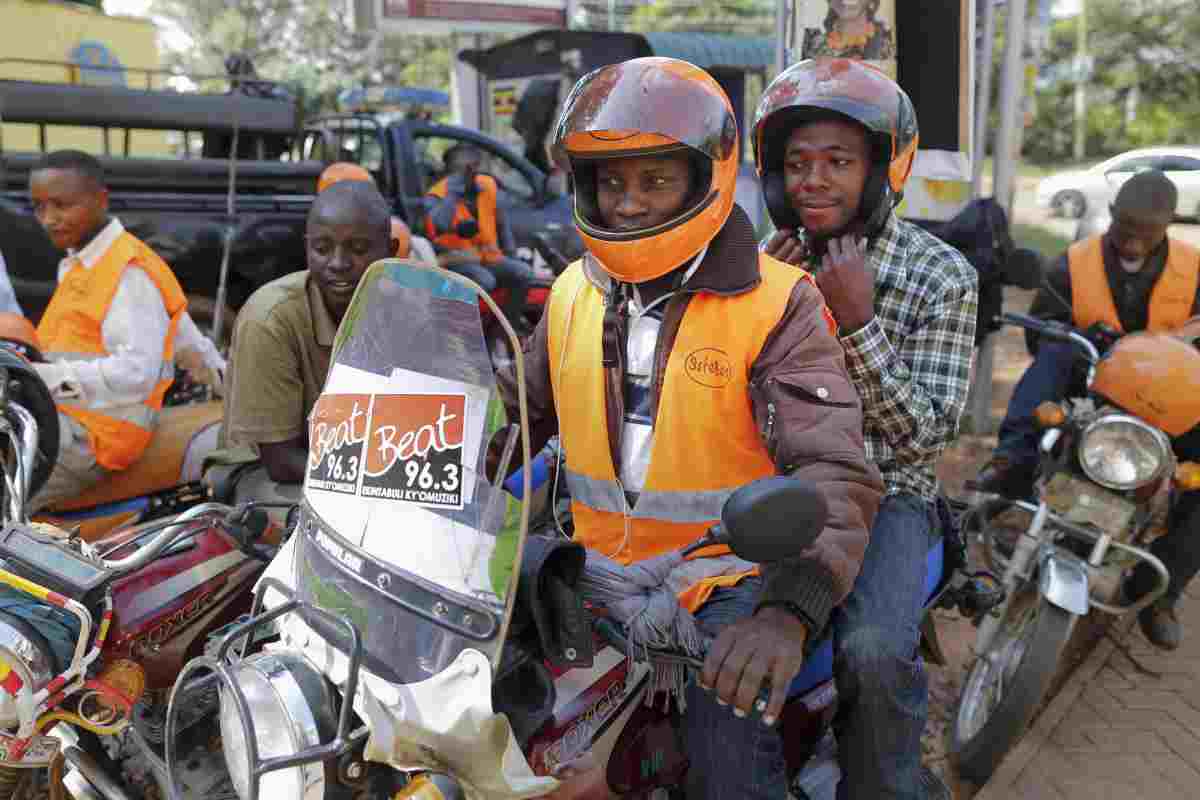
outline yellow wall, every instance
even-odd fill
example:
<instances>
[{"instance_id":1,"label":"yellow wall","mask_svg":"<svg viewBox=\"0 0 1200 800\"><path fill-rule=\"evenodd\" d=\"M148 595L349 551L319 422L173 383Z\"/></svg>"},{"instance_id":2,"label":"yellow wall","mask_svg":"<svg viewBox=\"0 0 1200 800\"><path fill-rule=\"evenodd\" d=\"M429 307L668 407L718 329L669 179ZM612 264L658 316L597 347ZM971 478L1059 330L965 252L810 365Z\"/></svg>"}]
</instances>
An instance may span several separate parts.
<instances>
[{"instance_id":1,"label":"yellow wall","mask_svg":"<svg viewBox=\"0 0 1200 800\"><path fill-rule=\"evenodd\" d=\"M90 78L87 72L63 67L12 63L5 59L31 59L64 62L72 61L72 52L83 42L97 42L125 68L124 84L130 88L146 88L146 76L135 68L157 69L160 65L156 29L150 20L121 16L107 16L87 7L50 0L0 0L0 79L58 82L79 82ZM75 148L98 154L104 153L102 133L99 129L47 126L47 149ZM35 151L39 149L37 126L3 124L3 146L6 151ZM131 139L131 155L146 156L168 155L166 133L157 131L137 131ZM123 134L114 130L109 138L114 153L122 152ZM94 72L94 76L102 79L114 73Z\"/></svg>"}]
</instances>

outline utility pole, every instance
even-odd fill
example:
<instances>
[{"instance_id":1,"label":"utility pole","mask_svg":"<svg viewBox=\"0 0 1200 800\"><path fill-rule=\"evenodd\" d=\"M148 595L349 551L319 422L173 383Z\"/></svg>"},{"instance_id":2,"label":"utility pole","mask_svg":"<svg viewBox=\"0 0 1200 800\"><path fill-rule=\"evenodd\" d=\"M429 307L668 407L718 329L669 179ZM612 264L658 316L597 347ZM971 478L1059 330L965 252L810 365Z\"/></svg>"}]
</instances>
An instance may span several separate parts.
<instances>
[{"instance_id":1,"label":"utility pole","mask_svg":"<svg viewBox=\"0 0 1200 800\"><path fill-rule=\"evenodd\" d=\"M995 34L995 0L979 0L978 9L980 17L981 35L978 62L978 78L977 82L972 161L972 197L981 197L984 162L986 157L991 103L993 53Z\"/></svg>"},{"instance_id":2,"label":"utility pole","mask_svg":"<svg viewBox=\"0 0 1200 800\"><path fill-rule=\"evenodd\" d=\"M1089 65L1087 39L1087 0L1080 0L1080 9L1077 21L1077 27L1074 99L1074 128L1073 157L1076 162L1080 162L1085 158L1086 135L1086 86L1089 75Z\"/></svg>"},{"instance_id":3,"label":"utility pole","mask_svg":"<svg viewBox=\"0 0 1200 800\"><path fill-rule=\"evenodd\" d=\"M776 9L775 72L776 76L783 72L789 65L787 34L789 21L792 11L792 0L777 0Z\"/></svg>"},{"instance_id":4,"label":"utility pole","mask_svg":"<svg viewBox=\"0 0 1200 800\"><path fill-rule=\"evenodd\" d=\"M994 148L994 182L993 195L1011 220L1015 193L1015 182L1019 156L1019 131L1024 122L1021 114L1020 103L1024 87L1024 61L1025 31L1028 7L1027 0L1009 0L1004 62L1001 81L999 130Z\"/></svg>"},{"instance_id":5,"label":"utility pole","mask_svg":"<svg viewBox=\"0 0 1200 800\"><path fill-rule=\"evenodd\" d=\"M616 0L608 0L608 25L607 27L608 31L613 31L616 29L615 20L615 12Z\"/></svg>"}]
</instances>

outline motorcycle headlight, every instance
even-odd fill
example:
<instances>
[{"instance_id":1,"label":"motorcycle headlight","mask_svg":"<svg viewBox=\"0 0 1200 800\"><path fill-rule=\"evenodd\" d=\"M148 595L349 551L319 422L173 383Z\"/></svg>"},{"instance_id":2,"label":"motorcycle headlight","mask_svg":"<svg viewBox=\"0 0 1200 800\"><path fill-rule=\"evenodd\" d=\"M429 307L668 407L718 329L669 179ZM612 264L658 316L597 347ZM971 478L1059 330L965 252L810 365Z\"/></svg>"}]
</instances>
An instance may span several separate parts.
<instances>
[{"instance_id":1,"label":"motorcycle headlight","mask_svg":"<svg viewBox=\"0 0 1200 800\"><path fill-rule=\"evenodd\" d=\"M1104 416L1092 423L1084 430L1079 447L1079 459L1085 474L1096 483L1114 490L1132 490L1143 486L1162 476L1171 467L1173 458L1169 440L1162 432L1130 416L1118 414Z\"/></svg>"},{"instance_id":2,"label":"motorcycle headlight","mask_svg":"<svg viewBox=\"0 0 1200 800\"><path fill-rule=\"evenodd\" d=\"M246 731L252 730L260 760L293 755L332 738L333 699L322 674L299 654L279 653L260 653L245 660L233 668L235 682L245 698L251 719L243 720L230 690L222 685L219 718L224 756L237 794L243 800L250 798L252 774ZM265 773L261 779L258 796L267 800L318 800L324 796L325 768L323 763L316 761Z\"/></svg>"}]
</instances>

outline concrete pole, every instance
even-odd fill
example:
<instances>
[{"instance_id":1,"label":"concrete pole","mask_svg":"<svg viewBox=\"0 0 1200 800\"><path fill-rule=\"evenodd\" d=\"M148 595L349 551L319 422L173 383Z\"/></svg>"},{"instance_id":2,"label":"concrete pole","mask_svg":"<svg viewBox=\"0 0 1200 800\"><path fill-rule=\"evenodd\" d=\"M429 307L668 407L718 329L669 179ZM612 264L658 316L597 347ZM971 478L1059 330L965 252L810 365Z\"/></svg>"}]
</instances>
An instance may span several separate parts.
<instances>
[{"instance_id":1,"label":"concrete pole","mask_svg":"<svg viewBox=\"0 0 1200 800\"><path fill-rule=\"evenodd\" d=\"M986 157L991 101L992 80L993 70L992 66L995 32L995 0L979 0L980 26L981 33L978 63L978 73L975 114L974 145L972 157L972 196L977 198L981 196L984 161Z\"/></svg>"},{"instance_id":2,"label":"concrete pole","mask_svg":"<svg viewBox=\"0 0 1200 800\"><path fill-rule=\"evenodd\" d=\"M792 4L790 0L777 0L776 8L775 39L775 67L773 77L778 75L789 66L787 33L788 29L788 19L792 9Z\"/></svg>"},{"instance_id":3,"label":"concrete pole","mask_svg":"<svg viewBox=\"0 0 1200 800\"><path fill-rule=\"evenodd\" d=\"M1076 162L1080 162L1085 158L1086 134L1086 86L1088 77L1087 62L1087 0L1080 0L1080 10L1077 20L1076 63L1076 79L1074 91L1074 128L1073 157Z\"/></svg>"},{"instance_id":4,"label":"concrete pole","mask_svg":"<svg viewBox=\"0 0 1200 800\"><path fill-rule=\"evenodd\" d=\"M993 196L1012 220L1016 174L1019 159L1018 145L1018 133L1024 123L1020 111L1020 102L1024 87L1024 63L1025 31L1028 7L1027 0L1009 0L1004 61L1002 75L1000 99L1000 123L994 151L994 181Z\"/></svg>"}]
</instances>

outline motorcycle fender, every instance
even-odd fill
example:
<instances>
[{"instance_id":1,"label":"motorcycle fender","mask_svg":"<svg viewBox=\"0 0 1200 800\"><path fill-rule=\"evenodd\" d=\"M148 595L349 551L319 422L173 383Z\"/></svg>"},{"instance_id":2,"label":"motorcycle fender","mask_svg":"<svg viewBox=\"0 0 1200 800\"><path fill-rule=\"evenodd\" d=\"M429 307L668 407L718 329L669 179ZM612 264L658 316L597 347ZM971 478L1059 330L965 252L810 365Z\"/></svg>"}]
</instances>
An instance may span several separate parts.
<instances>
[{"instance_id":1,"label":"motorcycle fender","mask_svg":"<svg viewBox=\"0 0 1200 800\"><path fill-rule=\"evenodd\" d=\"M1050 549L1040 558L1039 571L1039 590L1041 595L1054 605L1077 616L1087 615L1090 605L1087 567L1078 559L1070 555Z\"/></svg>"}]
</instances>

